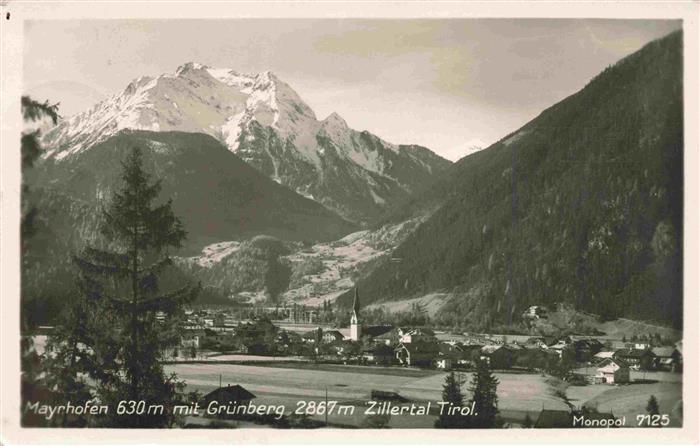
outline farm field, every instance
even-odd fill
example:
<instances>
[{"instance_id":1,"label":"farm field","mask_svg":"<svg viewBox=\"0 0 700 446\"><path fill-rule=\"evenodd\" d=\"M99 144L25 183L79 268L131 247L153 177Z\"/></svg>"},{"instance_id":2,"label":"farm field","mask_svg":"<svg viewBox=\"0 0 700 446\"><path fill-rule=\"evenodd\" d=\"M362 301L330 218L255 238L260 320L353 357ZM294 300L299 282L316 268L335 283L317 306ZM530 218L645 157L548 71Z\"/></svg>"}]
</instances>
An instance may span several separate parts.
<instances>
[{"instance_id":1,"label":"farm field","mask_svg":"<svg viewBox=\"0 0 700 446\"><path fill-rule=\"evenodd\" d=\"M416 403L436 402L441 400L441 393L446 373L440 372L402 374L403 370L385 369L367 367L335 366L319 370L305 366L298 368L292 363L288 367L272 366L228 364L173 364L165 366L166 372L174 372L187 382L188 390L197 390L206 393L218 387L220 374L222 385L239 384L255 394L254 404L284 404L288 412L295 409L299 400L323 402L328 391L328 400L356 406L354 415L329 415L329 423L358 426L365 420L364 410L372 390L394 391ZM566 404L554 395L554 389L538 374L495 373L500 382L498 392L500 409L504 418L510 421L522 420L527 412L533 418L543 406L548 409L566 409ZM435 416L392 416L389 427L418 428L432 427ZM472 374L466 373L465 378L469 381ZM464 388L467 394L468 382Z\"/></svg>"},{"instance_id":2,"label":"farm field","mask_svg":"<svg viewBox=\"0 0 700 446\"><path fill-rule=\"evenodd\" d=\"M566 395L570 402L576 407L584 406L589 401L601 394L612 389L613 386L606 384L594 384L590 385L581 386L571 385L566 390Z\"/></svg>"},{"instance_id":3,"label":"farm field","mask_svg":"<svg viewBox=\"0 0 700 446\"><path fill-rule=\"evenodd\" d=\"M554 389L539 374L495 373L495 377L499 380L498 390L499 408L503 410L530 411L538 413L541 408L552 409L566 409L567 407L563 400L554 395ZM400 388L400 394L409 398L419 400L427 400L440 401L445 374L441 374L416 380L405 385ZM472 373L464 373L466 381L464 388L466 394L471 380Z\"/></svg>"},{"instance_id":4,"label":"farm field","mask_svg":"<svg viewBox=\"0 0 700 446\"><path fill-rule=\"evenodd\" d=\"M574 406L584 406L597 408L599 412L612 412L617 417L625 416L627 420L627 426L633 427L637 426L636 416L646 414L646 405L650 396L654 395L659 402L660 414L668 414L671 419L671 426L680 426L682 418L678 408L682 400L682 383L678 381L639 381L628 385L614 386L603 384L580 386L569 386L566 391L567 397Z\"/></svg>"},{"instance_id":5,"label":"farm field","mask_svg":"<svg viewBox=\"0 0 700 446\"><path fill-rule=\"evenodd\" d=\"M252 401L256 404L285 405L287 412L295 410L299 401L313 401L320 402L325 400L327 391L328 400L357 406L353 415L329 415L329 422L338 424L359 426L365 418L364 411L372 389L392 391L399 391L401 387L417 378L367 373L359 375L355 369L345 372L243 365L223 364L176 364L165 366L166 372L176 372L179 377L187 381L188 389L197 390L206 393L218 387L220 374L222 384L240 384L258 397ZM391 427L432 427L432 416L427 417L395 417L391 421ZM314 418L323 419L322 415Z\"/></svg>"},{"instance_id":6,"label":"farm field","mask_svg":"<svg viewBox=\"0 0 700 446\"><path fill-rule=\"evenodd\" d=\"M267 362L282 361L286 362L299 361L308 361L304 358L287 356L283 357L279 356L248 355L243 354L213 354L215 355L206 356L205 361L211 361L224 362L228 361L251 362Z\"/></svg>"}]
</instances>

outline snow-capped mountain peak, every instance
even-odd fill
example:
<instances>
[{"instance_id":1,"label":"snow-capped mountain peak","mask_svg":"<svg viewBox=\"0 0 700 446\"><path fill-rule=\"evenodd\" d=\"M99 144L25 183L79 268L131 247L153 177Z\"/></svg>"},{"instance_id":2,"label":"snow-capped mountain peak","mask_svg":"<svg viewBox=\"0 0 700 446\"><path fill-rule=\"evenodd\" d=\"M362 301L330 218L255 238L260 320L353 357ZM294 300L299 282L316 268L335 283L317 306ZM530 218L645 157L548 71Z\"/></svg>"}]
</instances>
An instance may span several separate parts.
<instances>
[{"instance_id":1,"label":"snow-capped mountain peak","mask_svg":"<svg viewBox=\"0 0 700 446\"><path fill-rule=\"evenodd\" d=\"M66 119L44 134L44 145L49 149L44 157L60 160L85 150L124 129L159 131L177 131L206 133L216 138L247 162L277 181L340 212L344 216L356 221L365 219L368 210L348 209L347 199L332 191L337 187L333 182L360 189L373 188L378 190L361 192L363 197L352 200L370 200L372 210L379 201L373 197L400 195L413 188L411 176L398 180L393 166L415 163L414 159L400 153L397 147L367 132L358 132L350 128L345 120L336 112L319 122L314 112L291 87L271 71L249 74L226 68L211 67L197 62L188 62L178 67L173 74L162 74L156 77L143 76L131 81L123 91L101 102L90 109ZM430 176L434 170L421 164L414 167ZM353 176L352 181L338 176Z\"/></svg>"},{"instance_id":2,"label":"snow-capped mountain peak","mask_svg":"<svg viewBox=\"0 0 700 446\"><path fill-rule=\"evenodd\" d=\"M123 129L162 131L175 130L205 132L228 142L230 134L240 131L231 128L231 123L247 124L240 119L232 119L238 115L262 121L264 125L275 125L279 119L279 109L276 97L277 83L276 78L270 71L252 75L238 73L229 69L211 68L197 62L189 62L178 67L174 74L164 74L155 78L143 76L131 81L122 92L105 100L86 111L66 119L46 134L44 141L49 150L45 156L60 159L85 149ZM229 144L235 151L235 144Z\"/></svg>"}]
</instances>

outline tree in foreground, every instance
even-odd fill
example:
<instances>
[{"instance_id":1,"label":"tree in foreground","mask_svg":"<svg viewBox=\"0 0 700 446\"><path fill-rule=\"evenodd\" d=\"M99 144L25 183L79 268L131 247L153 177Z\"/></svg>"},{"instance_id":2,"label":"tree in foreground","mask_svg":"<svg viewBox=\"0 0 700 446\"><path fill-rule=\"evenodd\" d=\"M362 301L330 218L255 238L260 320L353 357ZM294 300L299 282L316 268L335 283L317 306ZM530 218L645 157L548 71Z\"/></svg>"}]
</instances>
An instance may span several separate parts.
<instances>
[{"instance_id":1,"label":"tree in foreground","mask_svg":"<svg viewBox=\"0 0 700 446\"><path fill-rule=\"evenodd\" d=\"M40 103L27 96L22 96L21 101L22 117L25 125L21 137L21 161L22 177L20 205L21 206L20 223L21 271L21 279L22 287L21 292L20 329L22 333L30 332L36 326L31 309L37 306L34 301L35 297L27 294L25 284L29 282L28 273L32 265L29 253L30 249L30 240L37 232L39 215L36 205L36 199L27 182L27 174L42 154L42 149L39 141L41 133L38 127L47 120L55 125L59 119L58 104ZM31 348L31 341L26 345Z\"/></svg>"},{"instance_id":2,"label":"tree in foreground","mask_svg":"<svg viewBox=\"0 0 700 446\"><path fill-rule=\"evenodd\" d=\"M464 407L464 396L461 389L463 383L461 377L452 370L446 377L442 393L442 401L447 402L452 404L445 405L444 409L435 423L435 428L465 428L469 427L469 423L471 416L466 416L459 413L454 413L450 414L447 408Z\"/></svg>"},{"instance_id":3,"label":"tree in foreground","mask_svg":"<svg viewBox=\"0 0 700 446\"><path fill-rule=\"evenodd\" d=\"M24 122L28 124L29 129L23 132L21 138L21 164L23 175L27 169L32 167L41 154L42 150L39 142L40 134L40 130L31 127L37 123L49 118L55 126L59 118L58 111L58 104L49 104L48 101L41 103L34 100L27 96L22 96L21 101L21 107ZM23 248L27 238L34 234L35 229L34 220L36 216L36 208L30 204L28 199L29 189L26 183L22 183L22 203L21 224L20 226Z\"/></svg>"},{"instance_id":4,"label":"tree in foreground","mask_svg":"<svg viewBox=\"0 0 700 446\"><path fill-rule=\"evenodd\" d=\"M472 400L474 403L474 414L471 418L471 427L476 428L489 428L500 427L501 422L498 416L498 405L497 388L499 383L498 379L494 376L485 361L479 360L476 363L476 369L471 382L470 390L472 393Z\"/></svg>"},{"instance_id":5,"label":"tree in foreground","mask_svg":"<svg viewBox=\"0 0 700 446\"><path fill-rule=\"evenodd\" d=\"M122 164L121 187L114 192L103 214L100 247L87 247L74 260L78 268L81 297L73 306L83 308L83 312L69 311L54 345L59 349L70 349L74 354L58 355L66 358L64 365L80 364L81 369L97 382L96 395L102 403L111 406L108 415L100 420L101 424L111 427L161 427L172 425L173 420L168 408L182 400L182 383L175 375L165 376L160 361L163 347L176 343L175 327L183 305L195 299L198 288L186 283L173 287L178 280L168 250L180 247L186 235L178 218L173 214L171 199L160 205L154 204L160 192L160 182L152 182L144 170L141 149L135 148ZM118 414L119 403L126 402L127 412L131 411L131 400L135 406L142 401L148 413ZM162 276L168 276L169 287L164 291L161 287ZM166 315L164 323L156 321L158 311ZM164 411L149 409L163 405Z\"/></svg>"},{"instance_id":6,"label":"tree in foreground","mask_svg":"<svg viewBox=\"0 0 700 446\"><path fill-rule=\"evenodd\" d=\"M22 96L21 101L22 117L27 128L22 132L21 141L21 166L22 172L20 230L21 262L21 283L27 283L27 274L30 263L27 255L29 239L36 233L36 221L38 213L36 207L32 202L31 190L26 182L26 174L40 156L42 151L39 141L40 131L33 126L47 118L56 125L58 118L58 104L40 103L27 96ZM40 378L40 369L41 361L31 337L26 336L21 339L20 349L21 353L21 395L23 408L28 401L44 400L49 399L48 391ZM30 298L25 293L21 293L20 330L22 334L29 333L35 327L30 317ZM46 424L40 417L33 418L23 411L22 420L22 425L35 425Z\"/></svg>"},{"instance_id":7,"label":"tree in foreground","mask_svg":"<svg viewBox=\"0 0 700 446\"><path fill-rule=\"evenodd\" d=\"M69 402L74 405L82 405L93 397L87 378L91 366L97 366L92 357L92 352L88 346L91 345L92 333L96 332L101 329L96 322L100 320L101 312L91 299L94 295L85 288L87 281L81 281L80 286L81 293L88 298L79 299L68 305L59 317L59 321L47 342L43 362L45 373L44 383L49 392L49 402L59 405ZM78 427L85 426L88 422L87 418L80 416L69 418L67 414L63 414L53 422L63 427L73 426Z\"/></svg>"},{"instance_id":8,"label":"tree in foreground","mask_svg":"<svg viewBox=\"0 0 700 446\"><path fill-rule=\"evenodd\" d=\"M660 412L658 402L654 395L651 395L648 401L646 408L647 413L650 415L658 415Z\"/></svg>"}]
</instances>

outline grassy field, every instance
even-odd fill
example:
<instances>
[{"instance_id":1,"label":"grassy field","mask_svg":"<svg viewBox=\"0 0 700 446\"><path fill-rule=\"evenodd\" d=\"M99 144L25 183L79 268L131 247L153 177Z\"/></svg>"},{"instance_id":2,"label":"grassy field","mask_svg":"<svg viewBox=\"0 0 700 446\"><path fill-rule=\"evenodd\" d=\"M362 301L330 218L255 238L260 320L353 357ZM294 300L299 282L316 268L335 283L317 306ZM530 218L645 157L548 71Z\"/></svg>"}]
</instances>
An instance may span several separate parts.
<instances>
[{"instance_id":1,"label":"grassy field","mask_svg":"<svg viewBox=\"0 0 700 446\"><path fill-rule=\"evenodd\" d=\"M566 396L573 405L579 407L584 406L597 408L601 412L611 412L617 417L625 416L627 420L627 426L636 427L637 423L636 416L646 414L646 405L650 396L654 395L659 402L661 415L665 413L671 417L671 426L680 426L682 417L678 409L682 401L682 374L667 372L653 372L631 371L630 376L633 382L627 385L616 386L605 384L600 384L581 386L569 386L566 390ZM595 374L595 368L590 367L585 369L580 369L576 372L590 375Z\"/></svg>"},{"instance_id":2,"label":"grassy field","mask_svg":"<svg viewBox=\"0 0 700 446\"><path fill-rule=\"evenodd\" d=\"M682 426L682 385L678 382L657 382L655 383L638 383L610 388L596 395L587 402L588 406L596 407L601 412L611 412L617 417L626 416L628 426L637 426L636 416L646 414L646 406L650 396L654 394L658 401L661 414L668 414L671 420L670 426Z\"/></svg>"},{"instance_id":3,"label":"grassy field","mask_svg":"<svg viewBox=\"0 0 700 446\"><path fill-rule=\"evenodd\" d=\"M414 367L388 367L365 365L360 366L356 365L333 364L325 363L316 363L308 361L304 362L300 361L295 362L275 361L263 362L256 364L266 367L289 368L300 370L304 369L318 371L351 373L398 376L404 377L419 378L437 375L444 377L444 373L433 369L425 369Z\"/></svg>"},{"instance_id":4,"label":"grassy field","mask_svg":"<svg viewBox=\"0 0 700 446\"><path fill-rule=\"evenodd\" d=\"M218 387L220 375L222 385L239 384L256 395L255 404L285 405L287 412L296 409L299 401L324 401L327 390L328 400L356 407L353 415L346 414L329 416L329 423L360 426L365 418L364 412L372 390L393 391L415 403L423 404L432 401L433 406L440 400L445 377L445 372L391 368L303 364L290 363L286 364L272 363L267 365L215 364L174 364L166 366L166 372L176 372L179 377L187 381L188 388L206 393ZM553 409L567 409L565 403L554 395L553 389L541 375L532 374L495 373L500 382L498 390L499 406L503 416L510 421L522 420L527 412L534 418L541 408ZM436 415L420 416L393 416L388 426L398 428L431 428ZM471 374L465 374L466 382L464 389L466 395Z\"/></svg>"},{"instance_id":5,"label":"grassy field","mask_svg":"<svg viewBox=\"0 0 700 446\"><path fill-rule=\"evenodd\" d=\"M329 422L338 425L361 426L366 417L364 413L372 390L394 391L414 403L439 402L446 373L430 370L334 365L325 364L272 362L256 364L178 364L166 366L166 370L175 372L188 383L188 388L208 392L218 387L220 374L222 384L240 384L258 397L253 401L257 404L284 405L288 413L296 408L299 401L325 401L327 391L328 400L355 407L354 414L336 414L329 416ZM542 409L567 410L568 406L554 390L566 388L566 396L573 405L595 407L602 412L612 412L618 417L626 416L628 426L633 427L637 425L636 415L646 413L645 408L650 395L657 396L662 413L669 413L673 427L682 424L678 408L681 400L682 384L678 374L660 374L658 382L650 380L622 386L598 385L576 386L560 386L554 379L535 374L495 372L499 384L498 388L499 408L502 416L507 422L520 423L528 413L534 421ZM425 416L393 416L388 426L396 428L431 428L436 416L432 414ZM471 373L464 373L464 392L467 396ZM323 416L313 417L322 420Z\"/></svg>"},{"instance_id":6,"label":"grassy field","mask_svg":"<svg viewBox=\"0 0 700 446\"><path fill-rule=\"evenodd\" d=\"M328 400L355 406L354 415L329 415L329 422L333 423L359 426L365 418L364 411L372 389L390 391L400 391L401 387L415 381L416 377L391 375L375 373L360 373L353 367L344 372L298 368L270 367L254 365L222 364L177 364L165 366L167 372L173 371L187 381L188 389L195 389L205 393L218 387L220 375L222 384L239 384L256 395L255 404L285 405L287 412L295 410L299 401L325 401L327 391ZM432 417L394 417L390 423L394 427L432 427Z\"/></svg>"}]
</instances>

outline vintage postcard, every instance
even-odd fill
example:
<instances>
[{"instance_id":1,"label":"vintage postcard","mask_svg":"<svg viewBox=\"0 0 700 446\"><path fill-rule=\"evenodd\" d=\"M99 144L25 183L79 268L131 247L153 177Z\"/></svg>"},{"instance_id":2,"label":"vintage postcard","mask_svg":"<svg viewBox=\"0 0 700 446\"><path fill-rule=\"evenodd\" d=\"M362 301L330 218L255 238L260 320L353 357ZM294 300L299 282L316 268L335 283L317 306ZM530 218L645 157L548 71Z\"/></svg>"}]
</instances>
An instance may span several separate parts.
<instances>
[{"instance_id":1,"label":"vintage postcard","mask_svg":"<svg viewBox=\"0 0 700 446\"><path fill-rule=\"evenodd\" d=\"M324 442L356 443L623 442L697 442L697 301L693 299L693 264L692 173L697 166L698 6L696 2L603 4L531 3L375 3L79 3L3 3L2 133L2 428L3 444L111 443Z\"/></svg>"}]
</instances>

